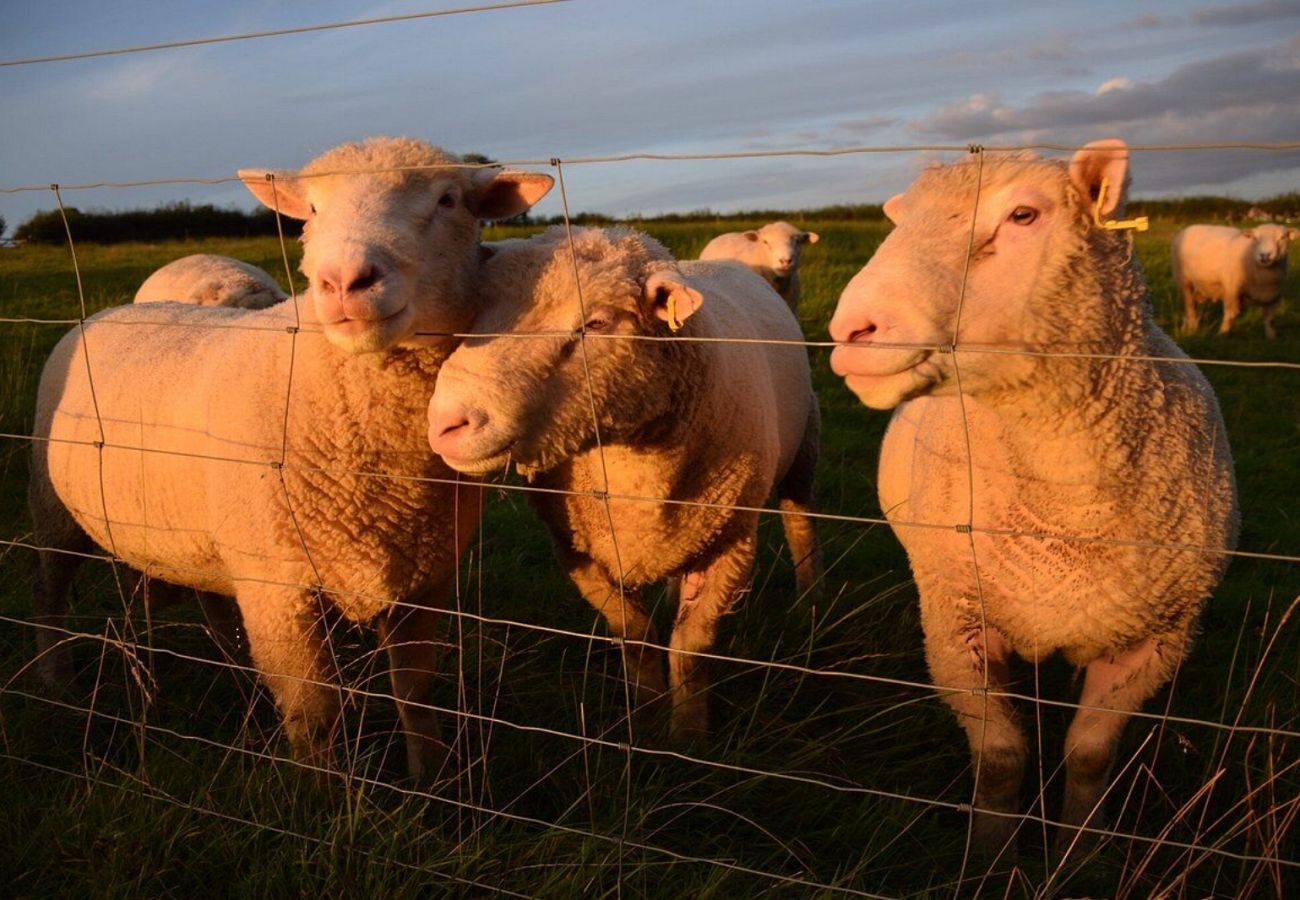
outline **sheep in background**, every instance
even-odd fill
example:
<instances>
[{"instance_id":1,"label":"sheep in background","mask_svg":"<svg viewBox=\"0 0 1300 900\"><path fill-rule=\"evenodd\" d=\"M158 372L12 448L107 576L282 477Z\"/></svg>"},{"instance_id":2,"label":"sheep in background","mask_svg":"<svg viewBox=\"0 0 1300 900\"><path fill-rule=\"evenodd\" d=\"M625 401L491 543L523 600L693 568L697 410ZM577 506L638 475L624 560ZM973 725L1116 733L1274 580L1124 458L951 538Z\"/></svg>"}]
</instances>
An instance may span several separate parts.
<instances>
[{"instance_id":1,"label":"sheep in background","mask_svg":"<svg viewBox=\"0 0 1300 900\"><path fill-rule=\"evenodd\" d=\"M906 550L918 585L927 659L934 682L965 728L976 765L975 836L986 849L1011 839L1028 745L1006 691L1011 654L1036 662L1056 652L1086 671L1080 704L1065 741L1066 787L1059 846L1069 845L1084 824L1095 825L1126 719L1170 679L1188 652L1198 614L1222 577L1239 528L1236 489L1224 421L1209 382L1153 321L1149 292L1125 235L1093 223L1121 213L1127 189L1127 146L1114 139L1087 145L1068 164L1019 155L929 169L884 208L897 227L843 292L830 326L833 369L866 406L896 408L882 446L878 482L881 505ZM983 352L990 347L1044 351L1045 355ZM972 253L965 272L977 194Z\"/></svg>"},{"instance_id":2,"label":"sheep in background","mask_svg":"<svg viewBox=\"0 0 1300 900\"><path fill-rule=\"evenodd\" d=\"M427 698L435 676L434 621L455 580L458 557L479 522L480 493L430 453L423 421L439 367L476 312L480 266L479 219L509 217L527 209L550 188L550 176L457 166L458 158L412 139L375 138L331 149L300 172L240 171L259 200L304 221L302 270L309 280L307 294L263 310L244 310L176 303L127 305L102 311L63 338L49 357L39 385L29 498L41 560L35 599L40 673L55 686L69 682L73 667L61 628L77 557L59 551L85 550L93 542L134 567L175 584L235 597L244 621L252 660L277 702L295 758L322 764L341 702L321 617L326 605L355 622L374 621L386 651L413 778L436 777L447 753Z\"/></svg>"},{"instance_id":3,"label":"sheep in background","mask_svg":"<svg viewBox=\"0 0 1300 900\"><path fill-rule=\"evenodd\" d=\"M1288 242L1300 236L1300 231L1280 225L1264 224L1245 230L1222 226L1194 225L1179 231L1174 237L1171 250L1173 279L1185 307L1184 329L1194 332L1199 324L1198 304L1219 300L1223 302L1224 312L1219 334L1227 334L1245 305L1260 305L1267 339L1276 338L1274 320L1287 275Z\"/></svg>"},{"instance_id":4,"label":"sheep in background","mask_svg":"<svg viewBox=\"0 0 1300 900\"><path fill-rule=\"evenodd\" d=\"M260 268L233 258L212 254L193 254L175 260L159 268L144 281L134 297L133 303L175 301L207 306L218 306L249 309L262 309L285 300L287 296L272 277Z\"/></svg>"},{"instance_id":5,"label":"sheep in background","mask_svg":"<svg viewBox=\"0 0 1300 900\"><path fill-rule=\"evenodd\" d=\"M636 335L726 338L801 339L799 324L768 284L738 265L701 262L676 263L654 239L627 229L575 229L572 255L564 228L554 228L534 239L503 242L484 268L484 306L474 330L490 337L471 337L444 363L429 409L429 443L455 470L482 475L514 462L539 486L556 492L533 495L534 504L551 530L559 557L582 594L604 617L611 633L622 638L626 673L640 705L658 706L670 690L672 736L678 741L707 733L707 660L722 617L749 585L757 542L758 508L776 491L801 593L819 582L820 560L811 517L819 422L806 351L800 346L747 343L635 340ZM664 680L664 657L642 598L643 588L663 579L679 580L677 611ZM590 492L609 492L608 503Z\"/></svg>"},{"instance_id":6,"label":"sheep in background","mask_svg":"<svg viewBox=\"0 0 1300 900\"><path fill-rule=\"evenodd\" d=\"M706 245L700 255L699 260L734 260L739 261L764 278L786 301L791 310L797 312L800 295L798 267L803 245L819 241L818 233L798 229L787 222L779 221L768 224L757 230L725 233L714 238Z\"/></svg>"}]
</instances>

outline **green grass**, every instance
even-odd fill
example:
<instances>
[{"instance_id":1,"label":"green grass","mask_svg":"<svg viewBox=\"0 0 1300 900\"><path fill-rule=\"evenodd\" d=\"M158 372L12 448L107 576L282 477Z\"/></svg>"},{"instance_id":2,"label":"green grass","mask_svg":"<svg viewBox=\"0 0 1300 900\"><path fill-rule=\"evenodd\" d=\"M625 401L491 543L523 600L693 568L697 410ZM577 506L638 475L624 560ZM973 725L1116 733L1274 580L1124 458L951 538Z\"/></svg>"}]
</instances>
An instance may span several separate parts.
<instances>
[{"instance_id":1,"label":"green grass","mask_svg":"<svg viewBox=\"0 0 1300 900\"><path fill-rule=\"evenodd\" d=\"M439 704L471 713L456 732L461 774L429 800L404 792L395 712L389 703L352 697L338 766L353 777L322 788L286 761L273 707L248 673L221 664L194 608L157 609L147 624L130 576L97 562L84 567L77 584L76 626L103 639L78 642L77 657L89 695L55 706L26 668L35 651L28 617L35 554L0 546L0 871L13 895L473 895L503 890L550 897L812 895L819 883L888 895L952 896L962 871L966 816L948 807L969 801L968 755L957 724L926 683L914 588L901 550L886 527L828 521L820 528L829 570L826 600L815 606L795 599L778 523L766 518L754 592L724 624L717 652L758 662L713 665L716 740L693 761L618 747L627 737L619 659L604 642L451 616ZM1227 733L1202 725L1140 720L1128 728L1111 805L1119 830L1219 846L1236 853L1297 860L1298 743L1294 738ZM1180 717L1297 730L1300 707L1300 625L1284 616L1300 589L1300 571L1293 563L1237 558L1203 620L1203 634L1174 687L1147 706ZM1300 551L1300 371L1206 366L1227 416L1242 496L1242 550L1290 556ZM464 564L460 610L585 634L603 632L552 560L549 542L517 489L494 490L480 535ZM1117 840L1081 871L1054 876L1047 893L1143 896L1164 889L1194 897L1296 890L1295 871ZM825 513L878 518L874 466L887 415L865 410L829 371L824 349L810 353L825 423L819 489ZM276 240L218 241L77 248L89 310L125 302L148 273L171 258L200 250L234 255L284 275ZM0 319L76 319L80 303L66 247L0 250ZM808 338L822 341L838 293L885 236L883 224L810 222L822 240L805 251L802 320ZM0 432L28 433L39 366L67 324L0 323ZM1278 322L1281 339L1266 343L1257 312L1248 314L1227 339L1205 330L1179 340L1198 359L1300 361L1300 320L1294 300ZM0 539L25 540L27 441L0 437ZM1048 881L1042 826L1030 822L1021 834L1019 868L1001 862L981 889L990 895L1030 895ZM1166 252L1173 224L1160 224L1137 243L1161 323L1172 331L1177 315ZM371 634L341 627L335 640L350 685L385 690ZM1068 711L1040 709L1048 817L1060 806L1060 746ZM648 227L676 254L693 257L717 228L693 223ZM1071 700L1077 687L1064 665L1049 661L1038 673L1043 697ZM987 867L971 862L962 891L975 894ZM1016 690L1035 692L1034 669L1024 666ZM584 734L607 742L589 745L553 732ZM636 744L659 750L655 735L637 735Z\"/></svg>"}]
</instances>

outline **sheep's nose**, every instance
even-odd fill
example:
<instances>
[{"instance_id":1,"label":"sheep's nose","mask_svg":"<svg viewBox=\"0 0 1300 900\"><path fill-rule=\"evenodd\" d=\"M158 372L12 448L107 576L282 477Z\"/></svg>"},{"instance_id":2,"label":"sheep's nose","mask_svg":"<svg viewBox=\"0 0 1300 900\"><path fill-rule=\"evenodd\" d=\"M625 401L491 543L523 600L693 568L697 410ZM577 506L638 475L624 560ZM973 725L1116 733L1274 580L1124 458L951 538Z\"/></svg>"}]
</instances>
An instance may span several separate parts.
<instances>
[{"instance_id":1,"label":"sheep's nose","mask_svg":"<svg viewBox=\"0 0 1300 900\"><path fill-rule=\"evenodd\" d=\"M833 317L830 327L830 335L833 340L839 343L846 343L867 342L873 340L880 329L880 325L871 317L857 316Z\"/></svg>"},{"instance_id":2,"label":"sheep's nose","mask_svg":"<svg viewBox=\"0 0 1300 900\"><path fill-rule=\"evenodd\" d=\"M431 448L436 452L442 453L451 448L459 441L467 438L479 431L487 424L487 416L483 411L470 408L460 402L452 401L441 401L436 393L429 411L429 428L428 435Z\"/></svg>"},{"instance_id":3,"label":"sheep's nose","mask_svg":"<svg viewBox=\"0 0 1300 900\"><path fill-rule=\"evenodd\" d=\"M348 295L363 292L376 285L382 279L382 270L374 263L364 260L351 263L334 261L321 267L318 273L323 289L330 294Z\"/></svg>"}]
</instances>

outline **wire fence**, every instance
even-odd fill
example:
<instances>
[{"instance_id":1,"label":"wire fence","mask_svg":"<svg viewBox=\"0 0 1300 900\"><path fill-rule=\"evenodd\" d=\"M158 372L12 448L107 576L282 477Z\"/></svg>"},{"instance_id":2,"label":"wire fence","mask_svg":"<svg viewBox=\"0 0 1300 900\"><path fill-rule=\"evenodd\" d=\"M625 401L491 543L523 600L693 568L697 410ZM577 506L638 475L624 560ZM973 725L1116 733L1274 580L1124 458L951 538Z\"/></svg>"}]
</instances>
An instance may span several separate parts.
<instances>
[{"instance_id":1,"label":"wire fence","mask_svg":"<svg viewBox=\"0 0 1300 900\"><path fill-rule=\"evenodd\" d=\"M375 643L331 609L362 608L422 613L422 598L332 585L307 536L315 526L289 479L466 489L466 479L368 467L304 464L303 458L355 459L327 435L309 452L294 444L295 363L320 327L299 318L296 297L289 327L233 317L177 323L166 319L96 320L71 225L64 219L78 306L65 314L0 316L7 329L67 325L79 332L96 436L84 439L6 431L0 437L17 457L55 443L94 450L104 547L97 551L44 544L10 515L0 561L19 569L37 553L95 564L97 574L81 579L93 610L56 619L0 613L15 648L1 692L3 758L13 766L136 796L231 825L324 846L338 838L232 812L199 792L185 797L148 776L144 761L195 751L344 784L349 796L381 794L426 804L454 818L452 840L457 849L500 845L505 828L599 845L593 867L616 871L616 886L660 864L692 866L746 879L760 888L874 897L887 877L895 878L897 847L944 835L963 841L951 870L927 889L960 895L995 888L1048 896L1085 864L1106 865L1117 896L1204 891L1199 872L1224 893L1276 892L1296 881L1300 775L1294 669L1297 547L1278 544L1246 522L1246 546L1230 550L1157 534L1144 539L992 526L974 520L976 480L959 360L993 353L1040 359L1210 366L1259 375L1253 388L1268 393L1300 363L1279 358L1172 357L1085 352L1073 347L967 344L960 340L980 196L976 191L951 343L884 343L879 350L927 350L951 358L963 411L968 516L959 521L922 521L816 510L807 515L840 542L823 578L833 597L821 607L769 583L779 565L761 554L743 616L761 638L797 626L801 632L769 646L747 634L750 653L694 650L561 624L552 604L522 603L529 616L506 614L494 568L518 568L512 590L554 564L517 559L491 508L457 543L463 547L439 642L453 661L440 673L454 683L436 700L402 694L387 682ZM1201 663L1199 677L1222 674L1218 711L1175 701L1206 688L1176 672L1162 710L1138 709L1102 802L1121 809L1111 825L1088 824L1062 857L1048 856L1052 833L1070 824L1048 813L1066 762L1054 759L1052 711L1116 713L1108 707L1046 696L1035 667L1032 693L985 680L975 687L889 673L899 656L916 673L922 649L903 640L885 650L845 647L845 614L835 597L855 596L853 554L863 541L892 542L884 527L962 535L977 579L987 571L975 538L1121 547L1136 551L1217 556L1263 567L1236 589L1246 602L1229 655ZM188 560L157 559L143 574L203 587L218 582L245 603L252 590L284 590L318 598L329 660L315 672L274 671L274 682L337 693L340 710L327 759L282 756L279 724L260 732L249 710L269 707L256 683L269 672L206 640L216 626L154 608L148 588L135 585L112 531L140 524L113 512L105 485L109 453L190 460L196 467L262 467L278 486L283 522L312 577L295 581L242 570L221 573ZM111 439L106 422L143 424L141 409L109 408L95 388L117 360L89 356L88 321L95 327L231 329L289 343L283 383L257 386L258 398L281 409L278 439L251 456L191 451ZM960 695L1013 702L1033 712L1034 797L1014 812L979 805L980 766L929 775L910 789L863 759L840 760L843 750L889 741L951 741L952 751L927 751L949 768L965 751L936 699ZM620 668L619 655L646 648L726 667L714 686L714 705L739 688L755 709L732 708L708 748L671 749L634 721L639 701ZM580 401L595 426L601 486L575 491L508 479L483 485L490 506L506 507L513 497L583 497L601 505L616 558L621 558L613 504L742 512L775 522L776 509L611 490L587 342L618 340L781 347L792 342L761 338L590 334L579 331L420 333L424 337L575 340L587 386ZM748 802L727 806L736 784L842 810L856 805L899 825L853 861L821 859L802 834L778 832L793 819L759 820ZM359 723L381 708L438 715L451 738L455 762L431 790L398 784L385 742ZM918 146L520 160L508 164L543 166L556 175L582 318L589 302L577 264L566 167L646 160L698 160L967 151L978 168L993 151L1078 149L1041 144L1028 147ZM246 701L238 730L169 706L164 669L237 682ZM69 699L34 688L30 645L37 634L45 648L99 648L90 697ZM83 735L81 762L31 750L31 738L14 731L44 714L74 716ZM383 862L468 890L516 895L528 883L387 858ZM61 211L66 190L213 183L235 179L195 178L0 188L0 193L49 190ZM976 814L1014 822L1012 838L991 861L974 852ZM1028 886L1013 860L1020 832L1042 834L1042 882ZM1295 143L1234 142L1129 148L1153 154L1231 148L1267 153L1299 150ZM538 740L555 754L502 790L497 760L527 757ZM537 698L555 661L579 680L554 689L573 694L563 717ZM16 65L299 32L290 30L0 63ZM747 837L730 847L707 832L721 821L741 824ZM631 588L620 562L616 577L625 633ZM878 450L863 437L859 458L837 465L871 465ZM1104 839L1119 857L1098 860L1085 838ZM816 359L839 342L797 341ZM278 248L292 289L291 253L281 229ZM771 626L754 605L786 606ZM788 763L762 748L800 749ZM818 737L804 745L791 737L806 726ZM668 814L677 828L652 826L650 818ZM781 705L779 716L761 718L761 704ZM538 801L578 786L577 796ZM515 3L430 14L533 5ZM126 762L121 734L137 755ZM747 855L745 839L767 848ZM698 784L709 791L678 801ZM1242 481L1256 497L1268 488ZM917 722L935 731L918 738Z\"/></svg>"}]
</instances>

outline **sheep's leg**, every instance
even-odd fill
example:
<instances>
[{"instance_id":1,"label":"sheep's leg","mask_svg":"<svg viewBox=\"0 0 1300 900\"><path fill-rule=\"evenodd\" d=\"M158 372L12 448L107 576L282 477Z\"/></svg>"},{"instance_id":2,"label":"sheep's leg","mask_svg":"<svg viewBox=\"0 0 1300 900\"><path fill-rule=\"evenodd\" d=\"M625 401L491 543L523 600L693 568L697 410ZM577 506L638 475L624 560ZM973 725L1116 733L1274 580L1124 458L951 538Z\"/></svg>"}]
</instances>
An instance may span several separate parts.
<instances>
[{"instance_id":1,"label":"sheep's leg","mask_svg":"<svg viewBox=\"0 0 1300 900\"><path fill-rule=\"evenodd\" d=\"M393 692L405 734L409 778L417 784L433 784L446 767L448 748L442 738L436 714L430 705L437 672L436 627L439 611L432 608L402 604L393 608L377 621L380 643L388 653Z\"/></svg>"},{"instance_id":2,"label":"sheep's leg","mask_svg":"<svg viewBox=\"0 0 1300 900\"><path fill-rule=\"evenodd\" d=\"M74 678L74 670L71 649L68 644L69 635L64 631L69 604L68 598L73 578L81 560L77 557L43 549L38 551L39 569L34 589L35 637L38 654L36 667L39 676L48 689L65 692L71 688Z\"/></svg>"},{"instance_id":3,"label":"sheep's leg","mask_svg":"<svg viewBox=\"0 0 1300 900\"><path fill-rule=\"evenodd\" d=\"M1066 786L1061 821L1067 826L1102 826L1106 823L1101 801L1114 762L1119 739L1130 715L1168 681L1186 653L1189 634L1185 631L1159 637L1152 637L1123 652L1101 657L1088 664L1078 710L1067 733L1065 744ZM1065 850L1077 839L1093 844L1092 835L1064 826L1057 836L1057 850Z\"/></svg>"},{"instance_id":4,"label":"sheep's leg","mask_svg":"<svg viewBox=\"0 0 1300 900\"><path fill-rule=\"evenodd\" d=\"M1195 332L1199 326L1199 311L1197 295L1190 282L1178 282L1178 287L1180 291L1184 308L1184 328L1187 333Z\"/></svg>"},{"instance_id":5,"label":"sheep's leg","mask_svg":"<svg viewBox=\"0 0 1300 900\"><path fill-rule=\"evenodd\" d=\"M1277 336L1274 321L1279 304L1277 300L1271 302L1262 306L1261 311L1264 323L1265 335L1268 340L1274 340Z\"/></svg>"},{"instance_id":6,"label":"sheep's leg","mask_svg":"<svg viewBox=\"0 0 1300 900\"><path fill-rule=\"evenodd\" d=\"M708 736L708 661L699 655L710 651L714 646L719 621L732 607L737 596L747 588L755 558L756 518L743 530L744 536L703 568L686 572L681 579L679 603L670 643L669 666L672 706L670 734L673 740L680 743Z\"/></svg>"},{"instance_id":7,"label":"sheep's leg","mask_svg":"<svg viewBox=\"0 0 1300 900\"><path fill-rule=\"evenodd\" d=\"M1218 334L1223 335L1229 332L1234 322L1241 312L1241 298L1239 290L1230 288L1225 291L1223 304L1224 310L1222 322Z\"/></svg>"},{"instance_id":8,"label":"sheep's leg","mask_svg":"<svg viewBox=\"0 0 1300 900\"><path fill-rule=\"evenodd\" d=\"M254 584L241 588L238 600L254 665L274 697L281 714L294 759L323 769L328 765L331 732L337 723L340 710L339 692L332 675L328 649L323 632L322 611L319 599L310 592Z\"/></svg>"},{"instance_id":9,"label":"sheep's leg","mask_svg":"<svg viewBox=\"0 0 1300 900\"><path fill-rule=\"evenodd\" d=\"M38 571L34 589L33 604L36 624L35 637L38 653L36 669L41 680L52 690L65 691L71 689L74 673L72 656L65 630L72 581L83 560L79 554L93 548L89 538L58 499L44 474L44 461L39 452L33 456L29 490L29 502L34 528L34 538L38 548Z\"/></svg>"},{"instance_id":10,"label":"sheep's leg","mask_svg":"<svg viewBox=\"0 0 1300 900\"><path fill-rule=\"evenodd\" d=\"M808 421L800 448L789 470L778 484L776 490L784 531L796 568L796 583L799 594L817 600L822 590L822 557L813 519L807 514L816 511L814 476L819 450L820 419L817 405L815 401L810 409Z\"/></svg>"},{"instance_id":11,"label":"sheep's leg","mask_svg":"<svg viewBox=\"0 0 1300 900\"><path fill-rule=\"evenodd\" d=\"M1019 791L1028 752L1027 742L1008 697L993 695L1007 688L1011 647L996 629L982 626L968 605L965 610L926 601L924 593L921 608L927 660L933 682L966 731L975 769L974 815L972 825L972 843L983 852L997 853L1012 841L1018 821L1009 814L1017 812Z\"/></svg>"},{"instance_id":12,"label":"sheep's leg","mask_svg":"<svg viewBox=\"0 0 1300 900\"><path fill-rule=\"evenodd\" d=\"M205 591L195 591L211 637L225 657L232 662L239 662L247 650L247 640L238 606L232 598L223 595Z\"/></svg>"},{"instance_id":13,"label":"sheep's leg","mask_svg":"<svg viewBox=\"0 0 1300 900\"><path fill-rule=\"evenodd\" d=\"M570 576L584 597L604 618L611 635L623 639L622 652L625 669L637 707L649 713L660 705L667 690L664 673L663 651L658 647L658 637L652 621L641 601L641 590L632 588L620 589L618 584L610 579L599 565L589 558L576 556L567 562Z\"/></svg>"}]
</instances>

